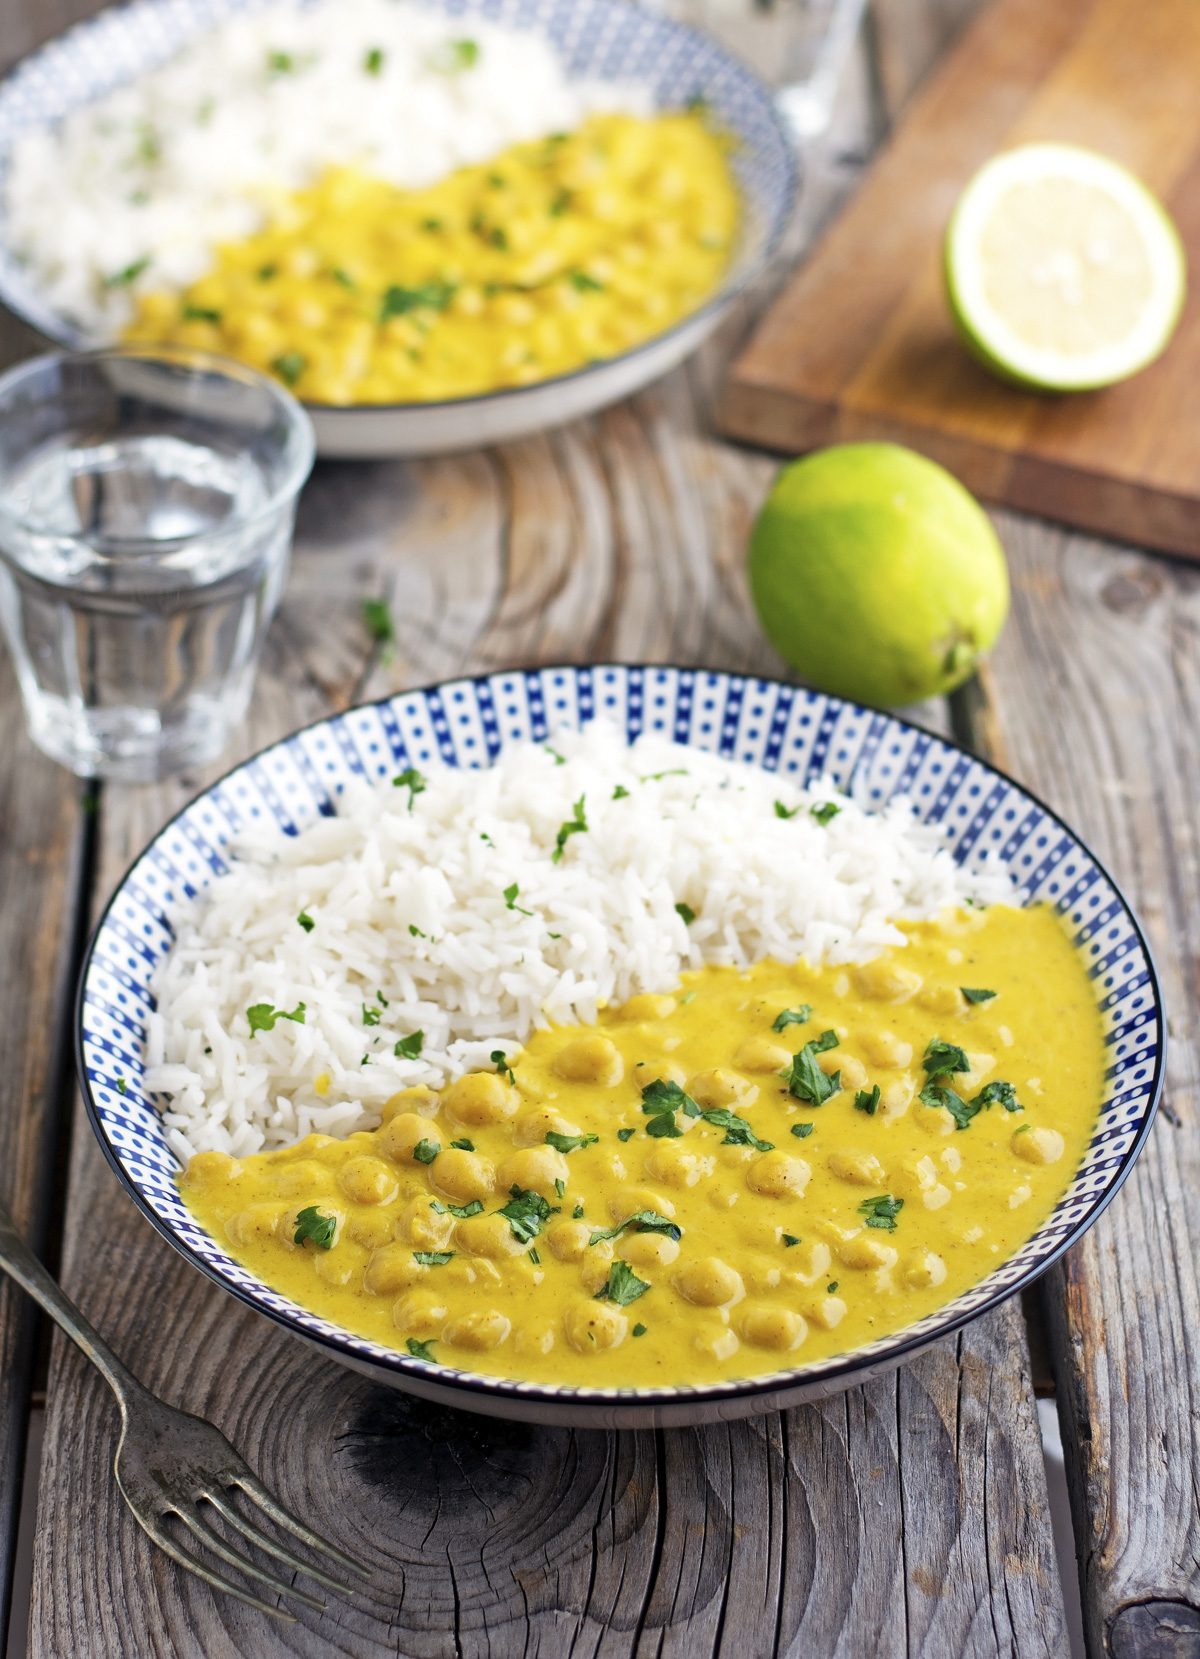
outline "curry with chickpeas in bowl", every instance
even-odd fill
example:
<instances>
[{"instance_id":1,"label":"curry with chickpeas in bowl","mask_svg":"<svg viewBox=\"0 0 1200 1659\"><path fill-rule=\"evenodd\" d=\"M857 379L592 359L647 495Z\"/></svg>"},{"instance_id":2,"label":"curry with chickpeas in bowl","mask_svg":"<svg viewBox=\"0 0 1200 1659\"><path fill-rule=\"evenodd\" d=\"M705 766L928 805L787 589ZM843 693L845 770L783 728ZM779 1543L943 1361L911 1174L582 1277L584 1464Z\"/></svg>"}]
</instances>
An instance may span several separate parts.
<instances>
[{"instance_id":1,"label":"curry with chickpeas in bowl","mask_svg":"<svg viewBox=\"0 0 1200 1659\"><path fill-rule=\"evenodd\" d=\"M907 942L859 965L757 963L684 972L677 988L601 1009L595 1025L553 1025L440 1089L405 1088L386 1102L380 1126L342 1139L312 1133L295 1145L238 1159L220 1151L198 1152L180 1180L198 1220L267 1283L342 1327L436 1363L549 1385L639 1387L705 1383L803 1366L899 1330L951 1301L1010 1255L1044 1223L1074 1172L1097 1120L1104 1064L1100 1013L1084 968L1054 911L994 904L898 924Z\"/></svg>"}]
</instances>

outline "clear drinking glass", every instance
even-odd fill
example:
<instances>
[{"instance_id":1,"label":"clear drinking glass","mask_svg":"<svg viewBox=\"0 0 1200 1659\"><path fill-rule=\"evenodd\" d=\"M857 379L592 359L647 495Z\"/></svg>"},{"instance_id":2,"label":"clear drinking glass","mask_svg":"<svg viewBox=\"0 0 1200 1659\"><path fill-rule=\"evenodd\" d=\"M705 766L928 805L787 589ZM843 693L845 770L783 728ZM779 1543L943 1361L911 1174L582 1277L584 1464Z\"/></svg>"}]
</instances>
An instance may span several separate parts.
<instances>
[{"instance_id":1,"label":"clear drinking glass","mask_svg":"<svg viewBox=\"0 0 1200 1659\"><path fill-rule=\"evenodd\" d=\"M151 781L216 758L249 702L261 643L286 577L297 494L312 466L314 443L309 417L281 385L236 362L206 353L157 347L41 357L0 376L0 618L14 658L32 738L42 750L78 774L131 782Z\"/></svg>"}]
</instances>

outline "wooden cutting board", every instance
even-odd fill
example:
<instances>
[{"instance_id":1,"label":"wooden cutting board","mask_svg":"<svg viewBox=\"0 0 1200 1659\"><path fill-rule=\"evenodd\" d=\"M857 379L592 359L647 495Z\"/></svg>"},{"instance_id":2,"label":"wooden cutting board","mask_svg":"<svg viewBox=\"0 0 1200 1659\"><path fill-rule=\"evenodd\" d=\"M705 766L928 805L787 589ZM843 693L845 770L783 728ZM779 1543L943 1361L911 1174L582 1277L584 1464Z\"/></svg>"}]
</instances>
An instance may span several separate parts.
<instances>
[{"instance_id":1,"label":"wooden cutting board","mask_svg":"<svg viewBox=\"0 0 1200 1659\"><path fill-rule=\"evenodd\" d=\"M981 497L1189 558L1200 554L1200 0L994 0L912 106L855 197L769 312L729 377L718 418L728 435L792 454L844 439L884 438L910 445L941 462ZM1133 169L1168 205L1189 252L1193 294L1164 357L1130 381L1098 392L1047 396L1010 389L976 364L957 340L947 314L940 270L941 238L958 194L973 172L997 150L1030 140L1067 140L1095 148Z\"/></svg>"}]
</instances>

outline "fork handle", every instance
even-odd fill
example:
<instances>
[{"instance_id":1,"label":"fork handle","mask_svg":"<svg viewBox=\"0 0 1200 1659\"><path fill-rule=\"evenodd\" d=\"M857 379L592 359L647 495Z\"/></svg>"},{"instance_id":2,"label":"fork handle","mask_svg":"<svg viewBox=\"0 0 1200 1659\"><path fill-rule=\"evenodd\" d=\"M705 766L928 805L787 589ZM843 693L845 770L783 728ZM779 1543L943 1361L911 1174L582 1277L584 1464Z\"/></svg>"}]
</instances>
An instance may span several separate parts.
<instances>
[{"instance_id":1,"label":"fork handle","mask_svg":"<svg viewBox=\"0 0 1200 1659\"><path fill-rule=\"evenodd\" d=\"M115 1393L124 1416L130 1397L146 1392L143 1386L121 1362L26 1244L6 1208L0 1204L0 1268L29 1293L75 1343L102 1374Z\"/></svg>"}]
</instances>

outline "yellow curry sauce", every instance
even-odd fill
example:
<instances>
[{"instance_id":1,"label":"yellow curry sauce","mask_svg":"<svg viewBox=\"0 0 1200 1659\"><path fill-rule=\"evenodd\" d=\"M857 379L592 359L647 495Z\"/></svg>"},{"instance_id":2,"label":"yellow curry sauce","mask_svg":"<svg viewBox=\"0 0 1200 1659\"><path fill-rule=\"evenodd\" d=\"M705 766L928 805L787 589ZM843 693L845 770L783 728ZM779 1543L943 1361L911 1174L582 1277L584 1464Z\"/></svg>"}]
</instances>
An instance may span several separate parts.
<instances>
[{"instance_id":1,"label":"yellow curry sauce","mask_svg":"<svg viewBox=\"0 0 1200 1659\"><path fill-rule=\"evenodd\" d=\"M610 114L593 116L574 132L510 148L485 165L465 167L426 190L402 190L350 168L332 169L312 188L282 200L262 233L219 248L214 269L181 294L157 290L144 296L127 340L169 342L224 351L282 378L304 399L327 404L384 403L457 398L538 381L626 351L691 313L714 291L729 262L738 219L738 199L723 141L694 113L647 118Z\"/></svg>"},{"instance_id":2,"label":"yellow curry sauce","mask_svg":"<svg viewBox=\"0 0 1200 1659\"><path fill-rule=\"evenodd\" d=\"M552 1384L648 1387L752 1375L826 1357L901 1328L955 1297L1011 1254L1045 1220L1076 1166L1096 1121L1104 1066L1100 1015L1083 967L1053 911L996 906L903 927L910 944L859 968L757 965L746 971L713 967L685 975L677 994L637 996L590 1027L538 1031L513 1065L514 1087L504 1071L468 1074L442 1093L408 1089L388 1103L382 1128L340 1141L313 1134L293 1147L236 1161L217 1151L196 1155L181 1181L188 1203L202 1223L269 1284L345 1328L445 1364Z\"/></svg>"}]
</instances>

